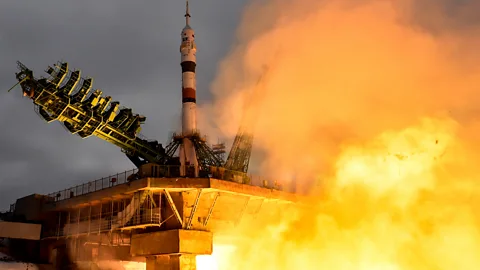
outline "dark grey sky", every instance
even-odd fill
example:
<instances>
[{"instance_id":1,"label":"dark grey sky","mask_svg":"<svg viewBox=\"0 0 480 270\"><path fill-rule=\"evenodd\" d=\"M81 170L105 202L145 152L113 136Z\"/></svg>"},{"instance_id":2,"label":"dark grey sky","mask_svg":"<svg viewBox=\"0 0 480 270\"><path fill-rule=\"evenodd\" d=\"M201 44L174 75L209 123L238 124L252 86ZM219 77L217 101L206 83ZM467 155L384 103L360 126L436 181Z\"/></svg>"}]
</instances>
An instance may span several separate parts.
<instances>
[{"instance_id":1,"label":"dark grey sky","mask_svg":"<svg viewBox=\"0 0 480 270\"><path fill-rule=\"evenodd\" d=\"M165 142L170 132L175 129L180 116L181 97L180 34L185 22L184 15L185 3L180 0L133 1L129 0L94 0L76 1L54 0L33 1L21 0L0 0L0 122L2 126L0 133L0 210L5 209L19 197L35 193L45 194L125 170L134 168L133 164L115 146L96 138L82 139L69 133L57 123L47 124L34 112L32 103L21 95L20 90L5 93L15 82L16 60L20 60L40 76L46 67L60 60L68 61L71 67L81 69L82 75L94 77L94 87L99 88L125 106L133 108L134 112L148 116L142 132L146 137ZM199 102L206 102L210 97L208 87L215 73L217 63L230 48L245 0L224 1L220 0L190 0L192 26L196 32L198 51L197 89Z\"/></svg>"},{"instance_id":2,"label":"dark grey sky","mask_svg":"<svg viewBox=\"0 0 480 270\"><path fill-rule=\"evenodd\" d=\"M20 60L37 73L59 60L69 61L71 67L81 69L83 76L94 76L94 87L102 89L105 94L148 117L142 133L149 138L165 142L170 132L177 127L180 117L180 100L181 76L179 48L180 33L184 25L184 0L86 0L82 1L62 0L0 0L0 121L2 128L0 132L0 209L5 209L19 197L35 193L45 194L132 168L133 164L116 147L97 138L81 139L66 132L58 123L47 124L37 116L30 101L22 97L20 91L6 93L7 89L15 83L16 60ZM196 31L198 54L197 86L199 103L208 102L210 96L208 87L215 74L217 62L229 51L246 0L191 0L192 25ZM438 34L479 24L480 5L478 0L427 0L415 2L413 9L406 10L409 23Z\"/></svg>"}]
</instances>

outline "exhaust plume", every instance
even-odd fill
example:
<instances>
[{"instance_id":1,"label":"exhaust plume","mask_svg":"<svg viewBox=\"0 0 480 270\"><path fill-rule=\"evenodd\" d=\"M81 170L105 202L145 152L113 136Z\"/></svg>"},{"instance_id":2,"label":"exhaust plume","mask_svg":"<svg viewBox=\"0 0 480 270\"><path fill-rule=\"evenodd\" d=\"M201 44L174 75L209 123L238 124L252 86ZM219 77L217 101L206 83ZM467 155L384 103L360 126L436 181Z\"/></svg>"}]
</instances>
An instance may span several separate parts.
<instances>
[{"instance_id":1,"label":"exhaust plume","mask_svg":"<svg viewBox=\"0 0 480 270\"><path fill-rule=\"evenodd\" d=\"M307 203L313 208L285 210L285 216L247 224L241 234L256 239L247 245L238 242L233 256L216 257L217 264L228 265L227 269L393 269L476 269L480 264L479 174L480 159L478 110L480 79L479 60L480 26L478 1L421 1L329 0L266 0L254 2L247 7L238 30L237 41L221 64L212 86L214 102L202 108L203 114L217 120L210 132L219 132L229 139L234 137L243 113L242 109L252 91L266 91L256 121L254 146L264 154L257 161L260 174L284 180L296 178L298 191L310 194ZM255 83L266 65L271 73L259 89Z\"/></svg>"},{"instance_id":2,"label":"exhaust plume","mask_svg":"<svg viewBox=\"0 0 480 270\"><path fill-rule=\"evenodd\" d=\"M254 91L265 91L255 129L255 147L267 155L257 162L261 163L260 172L277 178L287 174L296 174L305 179L320 173L324 174L332 168L342 144L368 139L385 130L405 127L426 116L451 116L461 121L471 120L472 113L476 113L478 74L477 62L480 58L480 54L473 44L478 44L480 27L455 21L449 14L442 13L440 6L446 5L436 1L417 4L413 1L355 1L351 0L315 1L265 0L248 6L238 30L238 41L220 64L218 74L212 85L215 103L203 106L202 113L216 120L215 130L230 139L234 137L242 117L244 105ZM254 87L265 66L269 68L269 74L261 89ZM472 2L470 7L457 8L457 12L472 13L477 4ZM446 27L438 27L451 24L451 31ZM459 14L454 18L465 18Z\"/></svg>"}]
</instances>

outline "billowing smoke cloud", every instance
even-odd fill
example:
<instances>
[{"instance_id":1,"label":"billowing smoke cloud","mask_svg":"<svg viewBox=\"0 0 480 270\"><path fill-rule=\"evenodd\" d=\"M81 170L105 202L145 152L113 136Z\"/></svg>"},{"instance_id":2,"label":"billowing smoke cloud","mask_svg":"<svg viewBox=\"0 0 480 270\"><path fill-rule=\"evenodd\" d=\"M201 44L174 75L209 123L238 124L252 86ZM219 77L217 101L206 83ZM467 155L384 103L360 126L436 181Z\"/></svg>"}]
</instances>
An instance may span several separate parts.
<instances>
[{"instance_id":1,"label":"billowing smoke cloud","mask_svg":"<svg viewBox=\"0 0 480 270\"><path fill-rule=\"evenodd\" d=\"M203 108L204 113L216 119L216 128L229 139L235 135L242 115L243 105L252 103L249 94L253 91L263 91L264 95L256 121L255 144L265 155L257 161L261 174L283 179L295 174L304 191L313 191L312 183L320 183L321 196L313 192L309 202L313 210L288 212L286 218L266 221L268 225L257 225L258 230L245 230L255 239L246 247L239 245L234 257L227 259L231 269L478 269L480 247L480 218L478 214L479 145L478 96L480 85L479 51L480 37L480 11L478 1L418 1L332 0L328 1L298 0L266 0L255 2L246 9L243 21L239 28L237 43L221 64L211 90L216 98L214 103ZM260 87L255 85L265 65L270 68Z\"/></svg>"},{"instance_id":2,"label":"billowing smoke cloud","mask_svg":"<svg viewBox=\"0 0 480 270\"><path fill-rule=\"evenodd\" d=\"M220 65L218 75L211 88L216 99L215 103L202 110L214 118L219 132L229 138L235 136L243 111L243 106L251 102L249 94L253 91L263 91L266 95L261 102L255 133L255 148L263 150L267 156L253 162L261 164L261 173L279 178L294 174L300 179L311 178L311 174L327 173L339 152L339 147L346 142L369 138L388 128L401 128L414 122L420 117L440 114L466 117L475 109L479 84L477 64L480 57L474 44L478 44L478 28L470 24L477 4L471 1L453 9L448 1L422 1L422 5L414 1L356 1L350 0L322 1L304 0L300 1L271 0L260 2L256 1L246 9L244 19L239 28L238 41L230 53ZM266 65L269 69L261 86L254 88Z\"/></svg>"}]
</instances>

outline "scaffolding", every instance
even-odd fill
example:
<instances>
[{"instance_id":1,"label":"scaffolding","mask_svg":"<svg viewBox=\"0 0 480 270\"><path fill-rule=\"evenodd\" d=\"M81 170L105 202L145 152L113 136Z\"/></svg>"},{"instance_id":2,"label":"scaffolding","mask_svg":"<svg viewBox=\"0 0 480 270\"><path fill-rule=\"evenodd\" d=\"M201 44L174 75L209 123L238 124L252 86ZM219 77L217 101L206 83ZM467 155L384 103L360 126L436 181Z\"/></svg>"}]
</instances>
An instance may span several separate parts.
<instances>
[{"instance_id":1,"label":"scaffolding","mask_svg":"<svg viewBox=\"0 0 480 270\"><path fill-rule=\"evenodd\" d=\"M56 213L56 224L44 232L44 238L57 237L55 238L66 237L71 237L85 235L111 233L112 235L128 230L151 227L157 227L161 226L161 194L146 190L134 193L130 198L115 199L95 205L91 205L79 208Z\"/></svg>"},{"instance_id":2,"label":"scaffolding","mask_svg":"<svg viewBox=\"0 0 480 270\"><path fill-rule=\"evenodd\" d=\"M134 169L127 171L108 176L72 187L62 190L48 194L47 196L53 198L55 202L87 194L105 189L113 187L118 185L127 183L129 180L129 178L133 178L138 171L138 169Z\"/></svg>"},{"instance_id":3,"label":"scaffolding","mask_svg":"<svg viewBox=\"0 0 480 270\"><path fill-rule=\"evenodd\" d=\"M56 202L72 198L121 185L136 180L149 177L167 178L172 177L178 178L180 173L180 166L176 165L157 165L152 163L144 165L139 170L135 169L123 172L96 180L85 183L72 187L51 193L46 196L52 198L52 202ZM210 166L208 174L201 176L245 184L254 185L253 182L257 183L257 185L265 188L269 188L278 190L282 190L283 188L278 181L273 181L264 177L247 173L229 170L228 170L223 167ZM195 167L191 166L186 168L188 172Z\"/></svg>"}]
</instances>

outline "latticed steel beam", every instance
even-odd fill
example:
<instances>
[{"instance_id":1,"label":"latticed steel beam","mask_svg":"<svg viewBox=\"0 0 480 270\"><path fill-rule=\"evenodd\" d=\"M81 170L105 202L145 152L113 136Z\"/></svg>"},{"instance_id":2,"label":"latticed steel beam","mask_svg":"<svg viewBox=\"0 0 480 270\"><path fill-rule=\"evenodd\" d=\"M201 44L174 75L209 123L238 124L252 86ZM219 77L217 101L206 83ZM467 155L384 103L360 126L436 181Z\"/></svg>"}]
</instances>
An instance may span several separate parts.
<instances>
[{"instance_id":1,"label":"latticed steel beam","mask_svg":"<svg viewBox=\"0 0 480 270\"><path fill-rule=\"evenodd\" d=\"M208 225L208 221L209 221L213 213L214 209L215 206L218 199L220 195L220 193L218 192L216 193L211 206L209 209L209 211L206 217L203 225L206 227Z\"/></svg>"},{"instance_id":2,"label":"latticed steel beam","mask_svg":"<svg viewBox=\"0 0 480 270\"><path fill-rule=\"evenodd\" d=\"M177 219L177 220L180 224L183 229L184 225L182 217L175 204L173 200L169 191L165 189L164 192L166 198L173 212Z\"/></svg>"},{"instance_id":3,"label":"latticed steel beam","mask_svg":"<svg viewBox=\"0 0 480 270\"><path fill-rule=\"evenodd\" d=\"M269 66L263 66L263 73L260 77L250 93L249 100L245 107L240 126L227 159L224 167L229 170L247 173L252 150L254 136L254 132L260 108L266 96L268 88L267 88L265 83L268 82L268 76L271 76L272 72L271 68L276 66L274 63ZM277 56L281 53L281 48L277 49L274 59L281 59Z\"/></svg>"},{"instance_id":4,"label":"latticed steel beam","mask_svg":"<svg viewBox=\"0 0 480 270\"><path fill-rule=\"evenodd\" d=\"M253 144L253 134L248 133L245 129L240 129L236 136L230 152L225 165L226 168L233 171L245 172L245 174L248 170Z\"/></svg>"},{"instance_id":5,"label":"latticed steel beam","mask_svg":"<svg viewBox=\"0 0 480 270\"><path fill-rule=\"evenodd\" d=\"M51 77L38 79L33 76L33 72L24 65L18 61L19 72L15 75L25 95L32 99L37 111L42 118L48 122L61 121L70 133L77 134L84 139L90 136L96 136L123 149L129 159L139 166L150 162L160 164L167 162L169 158L161 144L155 141L149 141L136 136L140 130L140 125L144 123L146 117L132 114L131 109L125 108L119 110L119 102L111 102L111 97L102 97L102 91L97 89L89 95L92 85L92 78L86 79L80 77L80 70L69 72L67 63L60 63L54 67L48 67L47 72Z\"/></svg>"},{"instance_id":6,"label":"latticed steel beam","mask_svg":"<svg viewBox=\"0 0 480 270\"><path fill-rule=\"evenodd\" d=\"M229 170L247 173L253 145L253 132L257 117L258 117L258 111L266 93L265 84L264 86L265 76L268 75L269 68L264 66L264 72L257 82L257 84L252 91L249 98L250 102L245 106L245 109L240 126L225 164L225 168Z\"/></svg>"},{"instance_id":7,"label":"latticed steel beam","mask_svg":"<svg viewBox=\"0 0 480 270\"><path fill-rule=\"evenodd\" d=\"M206 141L199 136L192 136L191 139L194 145L195 149L197 153L198 159L203 168L207 168L210 166L214 166L219 167L223 166L223 162L213 151L206 143Z\"/></svg>"},{"instance_id":8,"label":"latticed steel beam","mask_svg":"<svg viewBox=\"0 0 480 270\"><path fill-rule=\"evenodd\" d=\"M167 146L165 151L167 155L168 156L172 156L174 155L181 144L181 141L179 140L172 140Z\"/></svg>"},{"instance_id":9,"label":"latticed steel beam","mask_svg":"<svg viewBox=\"0 0 480 270\"><path fill-rule=\"evenodd\" d=\"M183 141L182 136L175 136L165 149L156 141L149 141L138 136L142 125L146 119L143 115L133 114L131 108L120 108L120 104L109 96L103 97L100 89L92 90L93 78L82 78L80 70L70 71L68 63L61 62L47 69L48 77L38 79L33 76L33 72L21 63L17 61L20 72L16 73L16 77L25 95L32 99L37 113L47 122L60 121L70 133L77 134L83 138L94 136L118 146L138 168L147 163L164 164L178 163L178 159L173 158ZM244 172L248 171L248 165L252 148L253 136L241 126L225 166L228 170ZM188 136L194 145L200 167L200 171L205 175L210 171L210 167L224 167L223 161L207 144L205 140L198 134Z\"/></svg>"},{"instance_id":10,"label":"latticed steel beam","mask_svg":"<svg viewBox=\"0 0 480 270\"><path fill-rule=\"evenodd\" d=\"M192 223L199 204L201 195L202 193L202 189L198 189L197 191L197 195L196 195L194 203L191 211L190 216L188 220L188 222L185 228L188 230L189 229L191 229Z\"/></svg>"}]
</instances>

